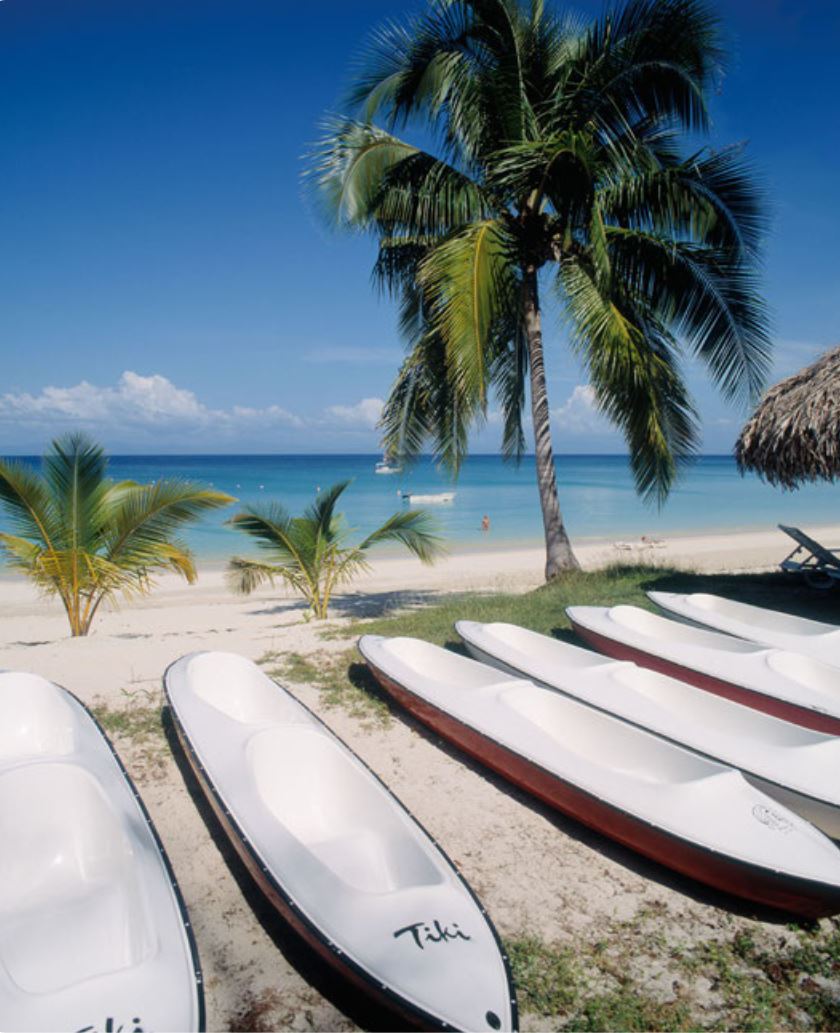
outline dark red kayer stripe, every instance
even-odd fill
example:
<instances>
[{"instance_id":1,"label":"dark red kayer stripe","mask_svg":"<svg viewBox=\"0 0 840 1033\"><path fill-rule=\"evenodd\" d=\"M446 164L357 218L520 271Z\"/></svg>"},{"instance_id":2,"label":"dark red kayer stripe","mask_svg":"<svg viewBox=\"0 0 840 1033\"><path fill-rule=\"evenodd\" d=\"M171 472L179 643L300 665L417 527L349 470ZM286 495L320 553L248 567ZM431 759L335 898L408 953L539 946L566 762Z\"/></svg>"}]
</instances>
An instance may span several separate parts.
<instances>
[{"instance_id":1,"label":"dark red kayer stripe","mask_svg":"<svg viewBox=\"0 0 840 1033\"><path fill-rule=\"evenodd\" d=\"M419 697L383 673L366 657L367 662L380 684L406 709L438 734L505 778L549 805L630 848L666 866L716 888L761 904L809 918L822 917L840 912L840 888L778 873L724 856L668 833L637 818L569 783L465 724Z\"/></svg>"},{"instance_id":2,"label":"dark red kayer stripe","mask_svg":"<svg viewBox=\"0 0 840 1033\"><path fill-rule=\"evenodd\" d=\"M620 660L628 660L647 668L675 678L717 695L806 728L835 735L840 735L840 719L714 677L694 669L685 667L656 655L630 646L593 631L572 621L573 628L578 635L594 648L608 656Z\"/></svg>"}]
</instances>

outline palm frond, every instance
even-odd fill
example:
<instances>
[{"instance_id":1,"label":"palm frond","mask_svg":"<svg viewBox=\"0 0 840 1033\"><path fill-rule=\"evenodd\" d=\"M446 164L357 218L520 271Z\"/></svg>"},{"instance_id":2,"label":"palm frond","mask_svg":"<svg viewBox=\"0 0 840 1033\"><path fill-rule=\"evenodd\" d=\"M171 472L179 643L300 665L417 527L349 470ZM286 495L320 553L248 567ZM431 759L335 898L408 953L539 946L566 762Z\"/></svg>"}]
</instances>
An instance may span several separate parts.
<instances>
[{"instance_id":1,"label":"palm frond","mask_svg":"<svg viewBox=\"0 0 840 1033\"><path fill-rule=\"evenodd\" d=\"M511 238L499 221L488 220L474 224L429 250L419 266L418 279L427 303L430 324L445 344L449 376L463 403L477 405L483 410L486 402L492 356L490 352L494 328L498 320L508 316L512 300L518 297L519 280L515 264L516 256Z\"/></svg>"},{"instance_id":2,"label":"palm frond","mask_svg":"<svg viewBox=\"0 0 840 1033\"><path fill-rule=\"evenodd\" d=\"M296 534L294 520L278 502L266 505L248 506L228 520L227 524L247 534L255 541L258 548L272 555L276 564L284 566L293 565L307 570L310 558Z\"/></svg>"},{"instance_id":3,"label":"palm frond","mask_svg":"<svg viewBox=\"0 0 840 1033\"><path fill-rule=\"evenodd\" d=\"M52 592L55 588L45 576L40 560L45 551L43 545L24 537L14 535L4 532L0 532L0 547L4 554L7 565L27 575L31 574L38 587Z\"/></svg>"},{"instance_id":4,"label":"palm frond","mask_svg":"<svg viewBox=\"0 0 840 1033\"><path fill-rule=\"evenodd\" d=\"M563 293L576 346L584 358L599 408L623 431L628 444L631 465L637 489L645 498L655 498L662 504L672 485L679 465L694 453L699 437L696 414L675 360L674 342L653 314L634 308L631 299L602 295L594 275L578 264L565 266L561 272Z\"/></svg>"},{"instance_id":5,"label":"palm frond","mask_svg":"<svg viewBox=\"0 0 840 1033\"><path fill-rule=\"evenodd\" d=\"M405 510L393 514L378 528L361 541L356 548L361 552L365 552L375 545L385 542L398 542L419 558L422 563L431 564L445 552L443 539L438 533L437 524L429 514L422 510Z\"/></svg>"},{"instance_id":6,"label":"palm frond","mask_svg":"<svg viewBox=\"0 0 840 1033\"><path fill-rule=\"evenodd\" d=\"M403 364L386 401L379 424L385 450L410 462L418 457L427 443L431 442L435 455L451 473L457 474L467 450L469 429L481 419L481 398L465 396L454 380L448 365L446 344L439 334L429 330L420 335Z\"/></svg>"},{"instance_id":7,"label":"palm frond","mask_svg":"<svg viewBox=\"0 0 840 1033\"><path fill-rule=\"evenodd\" d=\"M664 323L673 327L705 363L724 396L739 401L750 401L759 395L767 376L771 349L768 321L754 270L727 251L661 237L638 230L610 227L608 236L615 274L630 291L642 297Z\"/></svg>"},{"instance_id":8,"label":"palm frond","mask_svg":"<svg viewBox=\"0 0 840 1033\"><path fill-rule=\"evenodd\" d=\"M310 167L309 176L316 182L318 198L325 216L335 224L367 229L373 224L377 207L381 200L383 179L392 168L407 158L417 155L417 149L375 126L350 119L327 119L323 125L323 136L309 156Z\"/></svg>"},{"instance_id":9,"label":"palm frond","mask_svg":"<svg viewBox=\"0 0 840 1033\"><path fill-rule=\"evenodd\" d=\"M0 459L0 501L13 528L22 536L40 542L46 549L58 547L61 534L61 524L47 485L37 472L20 461Z\"/></svg>"},{"instance_id":10,"label":"palm frond","mask_svg":"<svg viewBox=\"0 0 840 1033\"><path fill-rule=\"evenodd\" d=\"M767 228L767 215L761 192L756 189L754 173L741 157L741 148L731 148L726 151L694 156L685 160L668 164L652 161L643 164L640 155L625 156L617 171L618 175L606 179L598 192L599 202L614 222L623 227L646 230L682 241L693 241L741 254L746 261L755 257Z\"/></svg>"},{"instance_id":11,"label":"palm frond","mask_svg":"<svg viewBox=\"0 0 840 1033\"><path fill-rule=\"evenodd\" d=\"M676 123L691 131L706 131L709 123L705 94L720 68L722 58L717 18L703 0L629 0L620 7L609 11L589 27L573 63L575 88L559 96L555 117L582 125L590 123L607 136L617 135L642 112L666 123Z\"/></svg>"},{"instance_id":12,"label":"palm frond","mask_svg":"<svg viewBox=\"0 0 840 1033\"><path fill-rule=\"evenodd\" d=\"M331 539L334 535L335 508L341 495L350 485L352 481L348 479L337 483L318 493L314 502L305 510L304 519L313 525L316 535L320 536L327 540Z\"/></svg>"},{"instance_id":13,"label":"palm frond","mask_svg":"<svg viewBox=\"0 0 840 1033\"><path fill-rule=\"evenodd\" d=\"M294 573L289 570L272 564L262 563L246 558L235 556L228 561L227 576L227 582L230 588L237 594L246 595L250 594L265 583L273 584L276 577L288 581L296 579Z\"/></svg>"},{"instance_id":14,"label":"palm frond","mask_svg":"<svg viewBox=\"0 0 840 1033\"><path fill-rule=\"evenodd\" d=\"M491 377L502 412L503 421L502 452L504 458L518 463L527 449L523 426L523 419L526 403L526 389L529 365L527 341L524 336L524 328L519 321L511 336L498 350L493 366Z\"/></svg>"},{"instance_id":15,"label":"palm frond","mask_svg":"<svg viewBox=\"0 0 840 1033\"><path fill-rule=\"evenodd\" d=\"M82 433L72 433L53 441L43 460L43 474L62 532L58 547L68 549L95 550L99 536L108 518L108 500L107 461L103 449Z\"/></svg>"},{"instance_id":16,"label":"palm frond","mask_svg":"<svg viewBox=\"0 0 840 1033\"><path fill-rule=\"evenodd\" d=\"M110 513L107 526L102 532L103 554L111 562L126 568L137 566L148 568L168 565L166 545L180 528L207 513L224 507L235 501L233 497L186 480L171 479L131 488L121 485L112 489L109 496Z\"/></svg>"}]
</instances>

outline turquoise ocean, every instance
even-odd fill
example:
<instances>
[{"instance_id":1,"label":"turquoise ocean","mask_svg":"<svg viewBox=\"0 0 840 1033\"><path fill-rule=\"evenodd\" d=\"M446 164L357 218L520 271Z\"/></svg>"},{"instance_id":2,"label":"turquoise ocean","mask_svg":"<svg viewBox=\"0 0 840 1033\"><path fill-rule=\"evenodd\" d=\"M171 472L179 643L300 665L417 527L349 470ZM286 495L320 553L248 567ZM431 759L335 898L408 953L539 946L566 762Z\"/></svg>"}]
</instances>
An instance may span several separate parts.
<instances>
[{"instance_id":1,"label":"turquoise ocean","mask_svg":"<svg viewBox=\"0 0 840 1033\"><path fill-rule=\"evenodd\" d=\"M110 476L144 482L175 476L207 482L248 504L278 500L294 515L304 510L319 489L341 480L352 480L340 507L350 525L364 534L404 504L401 491L424 493L456 492L453 504L428 507L439 523L441 532L454 548L505 547L540 543L542 532L533 457L525 457L518 467L490 454L469 456L455 484L427 457L401 474L383 475L374 473L377 455L141 455L111 457ZM662 509L644 503L636 496L626 457L613 455L561 455L556 458L560 502L572 540L600 538L627 539L643 535L771 528L780 522L806 527L840 522L840 485L819 484L788 492L768 486L755 476L741 477L730 456L701 456L688 467ZM186 537L199 559L216 564L235 552L253 552L246 537L223 524L237 510L234 505L190 530ZM483 515L490 517L490 532L481 532Z\"/></svg>"}]
</instances>

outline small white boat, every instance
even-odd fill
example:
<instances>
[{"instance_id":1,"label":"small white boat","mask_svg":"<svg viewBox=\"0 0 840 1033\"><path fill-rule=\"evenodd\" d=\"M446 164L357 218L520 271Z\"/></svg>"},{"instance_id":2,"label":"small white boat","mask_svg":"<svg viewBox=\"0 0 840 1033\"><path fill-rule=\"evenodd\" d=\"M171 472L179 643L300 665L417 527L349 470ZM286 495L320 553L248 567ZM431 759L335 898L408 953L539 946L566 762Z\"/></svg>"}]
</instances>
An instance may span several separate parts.
<instances>
[{"instance_id":1,"label":"small white boat","mask_svg":"<svg viewBox=\"0 0 840 1033\"><path fill-rule=\"evenodd\" d=\"M840 738L806 729L711 694L683 682L628 662L617 662L571 644L510 624L460 621L454 626L475 658L557 690L687 748L741 770L752 784L807 819L832 838L840 839ZM607 608L579 607L590 627Z\"/></svg>"},{"instance_id":2,"label":"small white boat","mask_svg":"<svg viewBox=\"0 0 840 1033\"><path fill-rule=\"evenodd\" d=\"M68 692L37 675L0 671L0 1027L16 1031L117 1030L199 1030L204 1028L202 980L191 928L174 875L148 814L106 737L82 704Z\"/></svg>"},{"instance_id":3,"label":"small white boat","mask_svg":"<svg viewBox=\"0 0 840 1033\"><path fill-rule=\"evenodd\" d=\"M840 671L811 658L784 650L772 649L728 635L675 621L633 606L620 605L613 607L568 607L567 613L577 634L595 649L615 659L628 660L757 710L813 730L840 736Z\"/></svg>"},{"instance_id":4,"label":"small white boat","mask_svg":"<svg viewBox=\"0 0 840 1033\"><path fill-rule=\"evenodd\" d=\"M650 591L646 594L659 607L678 619L705 627L710 627L725 633L770 647L799 653L840 669L840 626L807 619L785 613L731 600L715 595L700 593L675 593Z\"/></svg>"},{"instance_id":5,"label":"small white boat","mask_svg":"<svg viewBox=\"0 0 840 1033\"><path fill-rule=\"evenodd\" d=\"M168 668L164 680L175 726L188 758L227 835L271 904L335 970L405 1022L428 1029L515 1030L516 1004L506 955L486 913L447 857L380 780L318 718L247 659L231 653L207 652L187 655Z\"/></svg>"},{"instance_id":6,"label":"small white boat","mask_svg":"<svg viewBox=\"0 0 840 1033\"><path fill-rule=\"evenodd\" d=\"M456 492L448 492L432 494L423 494L407 492L403 492L401 497L411 505L428 505L449 504L454 502L456 496Z\"/></svg>"},{"instance_id":7,"label":"small white boat","mask_svg":"<svg viewBox=\"0 0 840 1033\"><path fill-rule=\"evenodd\" d=\"M390 475L397 474L402 472L402 467L399 463L395 463L384 456L382 460L377 462L374 469L375 474L382 475Z\"/></svg>"},{"instance_id":8,"label":"small white boat","mask_svg":"<svg viewBox=\"0 0 840 1033\"><path fill-rule=\"evenodd\" d=\"M770 906L813 918L840 911L840 852L828 838L803 819L748 783L740 772L692 752L573 699L420 640L369 636L360 638L359 649L383 687L427 726L538 798L652 859L715 887Z\"/></svg>"}]
</instances>

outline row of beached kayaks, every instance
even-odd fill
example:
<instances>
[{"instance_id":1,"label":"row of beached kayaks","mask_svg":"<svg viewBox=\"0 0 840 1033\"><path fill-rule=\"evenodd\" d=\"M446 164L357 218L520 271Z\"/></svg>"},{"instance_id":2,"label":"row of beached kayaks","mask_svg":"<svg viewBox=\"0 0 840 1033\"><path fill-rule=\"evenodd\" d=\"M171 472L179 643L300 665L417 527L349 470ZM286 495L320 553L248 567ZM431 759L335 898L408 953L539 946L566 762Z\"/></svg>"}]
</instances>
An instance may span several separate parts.
<instances>
[{"instance_id":1,"label":"row of beached kayaks","mask_svg":"<svg viewBox=\"0 0 840 1033\"><path fill-rule=\"evenodd\" d=\"M746 899L811 918L840 912L840 827L840 656L825 646L840 629L712 598L657 594L656 603L695 625L704 614L715 633L631 607L571 607L574 628L608 657L508 624L457 623L457 628L474 660L416 639L363 636L358 647L386 692L436 733L551 806L679 872ZM267 899L323 959L404 1025L429 1029L510 1030L517 1027L516 1001L507 955L484 908L445 854L381 781L310 711L251 662L232 653L206 652L185 656L166 671L164 685L178 739L221 825ZM197 1030L204 1024L201 974L190 923L169 862L142 802L99 726L72 694L34 675L2 672L0 687L0 1028L31 1030L83 1029Z\"/></svg>"},{"instance_id":2,"label":"row of beached kayaks","mask_svg":"<svg viewBox=\"0 0 840 1033\"><path fill-rule=\"evenodd\" d=\"M840 839L840 628L714 597L650 593L654 603L691 624L669 620L633 606L568 608L573 628L607 657L513 625L459 621L455 626L474 660L415 639L364 636L358 646L383 688L434 731L546 803L669 867L723 890L766 905L814 917L840 912L840 852L830 838ZM707 618L718 633L695 626Z\"/></svg>"}]
</instances>

